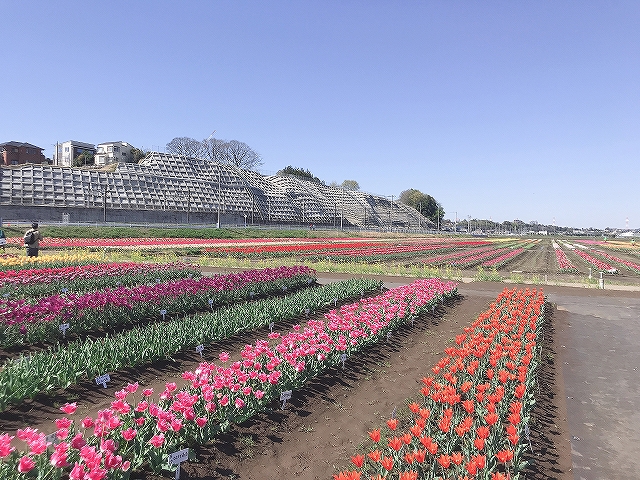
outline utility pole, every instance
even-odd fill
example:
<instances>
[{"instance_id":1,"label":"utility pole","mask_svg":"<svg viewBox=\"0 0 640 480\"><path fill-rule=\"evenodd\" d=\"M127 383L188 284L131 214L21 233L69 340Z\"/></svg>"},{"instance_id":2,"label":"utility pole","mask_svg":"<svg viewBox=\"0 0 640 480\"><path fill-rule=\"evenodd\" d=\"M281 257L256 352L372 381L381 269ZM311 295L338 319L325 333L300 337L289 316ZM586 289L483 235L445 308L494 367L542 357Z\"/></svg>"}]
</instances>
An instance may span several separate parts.
<instances>
[{"instance_id":1,"label":"utility pole","mask_svg":"<svg viewBox=\"0 0 640 480\"><path fill-rule=\"evenodd\" d=\"M190 189L187 189L187 224L189 224L190 218L190 200L191 198Z\"/></svg>"},{"instance_id":2,"label":"utility pole","mask_svg":"<svg viewBox=\"0 0 640 480\"><path fill-rule=\"evenodd\" d=\"M220 220L221 222L220 214L221 192L221 165L222 164L218 163L218 187L217 218L217 228L221 228ZM215 131L211 134L215 133Z\"/></svg>"},{"instance_id":3,"label":"utility pole","mask_svg":"<svg viewBox=\"0 0 640 480\"><path fill-rule=\"evenodd\" d=\"M106 210L107 190L108 186L106 182L104 186L103 197L103 222L106 223Z\"/></svg>"},{"instance_id":4,"label":"utility pole","mask_svg":"<svg viewBox=\"0 0 640 480\"><path fill-rule=\"evenodd\" d=\"M340 227L341 232L343 229L343 225L344 205L344 187L342 187L341 200L341 208Z\"/></svg>"}]
</instances>

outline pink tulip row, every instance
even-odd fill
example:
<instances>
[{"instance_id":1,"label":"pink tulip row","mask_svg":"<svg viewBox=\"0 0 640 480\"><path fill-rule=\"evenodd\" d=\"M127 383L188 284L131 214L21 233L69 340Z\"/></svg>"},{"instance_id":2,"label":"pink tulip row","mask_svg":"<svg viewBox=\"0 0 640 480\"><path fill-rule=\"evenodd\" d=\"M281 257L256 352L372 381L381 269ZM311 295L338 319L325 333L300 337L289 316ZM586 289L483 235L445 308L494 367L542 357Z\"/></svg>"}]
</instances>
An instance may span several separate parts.
<instances>
[{"instance_id":1,"label":"pink tulip row","mask_svg":"<svg viewBox=\"0 0 640 480\"><path fill-rule=\"evenodd\" d=\"M20 343L14 331L19 327L19 334L29 337L29 329L33 328L37 341L57 330L59 324L71 321L81 324L88 324L81 329L88 332L94 323L105 327L111 317L120 318L125 324L128 317L134 316L139 320L148 316L153 312L157 315L160 308L170 306L176 299L187 298L183 310L193 308L194 302L207 302L201 296L237 290L252 284L257 284L299 276L315 277L315 271L305 266L293 266L244 271L240 273L197 278L189 278L162 283L132 287L121 287L80 294L55 295L41 298L31 304L26 299L0 299L0 315L2 319L0 330L2 340L5 345Z\"/></svg>"},{"instance_id":2,"label":"pink tulip row","mask_svg":"<svg viewBox=\"0 0 640 480\"><path fill-rule=\"evenodd\" d=\"M507 263L508 261L521 254L525 251L523 248L518 248L504 254L496 258L483 262L482 266L488 267L497 266L501 266Z\"/></svg>"},{"instance_id":3,"label":"pink tulip row","mask_svg":"<svg viewBox=\"0 0 640 480\"><path fill-rule=\"evenodd\" d=\"M481 248L466 250L461 252L457 252L438 256L430 258L424 261L427 264L440 264L445 262L449 260L459 259L463 257L471 256L476 254L493 250L493 247L483 247Z\"/></svg>"},{"instance_id":4,"label":"pink tulip row","mask_svg":"<svg viewBox=\"0 0 640 480\"><path fill-rule=\"evenodd\" d=\"M559 248L554 248L557 262L558 266L561 271L570 272L574 272L578 270L568 259L566 255L562 249L558 247Z\"/></svg>"},{"instance_id":5,"label":"pink tulip row","mask_svg":"<svg viewBox=\"0 0 640 480\"><path fill-rule=\"evenodd\" d=\"M494 249L480 253L461 259L452 262L452 265L459 267L468 267L477 263L485 259L494 257L509 252L510 250L506 248L499 249Z\"/></svg>"},{"instance_id":6,"label":"pink tulip row","mask_svg":"<svg viewBox=\"0 0 640 480\"><path fill-rule=\"evenodd\" d=\"M328 252L326 253L335 256L345 256L360 255L364 256L383 255L390 255L398 253L415 252L426 252L436 250L443 250L456 249L463 246L476 245L485 245L489 242L483 241L476 241L472 242L456 242L434 243L400 245L386 245L375 247L347 249Z\"/></svg>"},{"instance_id":7,"label":"pink tulip row","mask_svg":"<svg viewBox=\"0 0 640 480\"><path fill-rule=\"evenodd\" d=\"M0 271L0 286L9 284L14 285L21 285L39 283L49 283L65 281L81 280L99 277L108 277L128 275L136 275L179 270L190 270L195 277L200 275L199 268L185 263L171 263L161 264L155 263L151 264L128 262L124 263L111 263L93 264L55 268L43 268L23 270L16 270Z\"/></svg>"},{"instance_id":8,"label":"pink tulip row","mask_svg":"<svg viewBox=\"0 0 640 480\"><path fill-rule=\"evenodd\" d=\"M388 291L377 297L365 299L326 314L324 320L314 320L303 326L297 325L286 335L274 333L252 345L246 345L240 355L240 359L229 364L230 354L220 353L220 364L203 362L194 372L186 372L181 376L190 383L180 389L171 381L155 401L152 389L144 389L137 399L138 384L131 384L117 393L110 408L100 411L96 417L73 420L66 416L55 421L58 442L49 453L45 435L33 429L19 429L15 436L27 444L29 451L19 452L13 444L14 437L5 433L0 438L0 479L43 478L49 474L59 477L64 470L71 480L121 478L146 464L157 470L167 463L167 455L188 442L206 442L235 422L244 420L263 408L285 390L299 387L312 377L339 363L341 354L354 353L409 318L425 311L436 301L455 294L457 284L428 278ZM67 415L75 414L76 404L66 404L60 409Z\"/></svg>"},{"instance_id":9,"label":"pink tulip row","mask_svg":"<svg viewBox=\"0 0 640 480\"><path fill-rule=\"evenodd\" d=\"M624 265L631 270L637 272L635 273L640 273L640 265L620 258L611 255L603 251L598 250L594 250L594 252L610 260Z\"/></svg>"},{"instance_id":10,"label":"pink tulip row","mask_svg":"<svg viewBox=\"0 0 640 480\"><path fill-rule=\"evenodd\" d=\"M608 273L617 273L618 271L616 268L592 256L577 247L574 251L575 253L597 268L598 270L605 271Z\"/></svg>"}]
</instances>

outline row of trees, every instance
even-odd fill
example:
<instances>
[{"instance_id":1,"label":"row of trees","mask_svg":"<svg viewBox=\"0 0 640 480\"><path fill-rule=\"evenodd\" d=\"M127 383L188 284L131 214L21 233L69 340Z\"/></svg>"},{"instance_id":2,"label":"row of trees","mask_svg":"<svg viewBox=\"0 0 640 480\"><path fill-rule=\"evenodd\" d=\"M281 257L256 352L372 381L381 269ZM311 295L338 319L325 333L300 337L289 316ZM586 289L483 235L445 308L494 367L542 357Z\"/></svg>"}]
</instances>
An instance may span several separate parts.
<instances>
[{"instance_id":1,"label":"row of trees","mask_svg":"<svg viewBox=\"0 0 640 480\"><path fill-rule=\"evenodd\" d=\"M236 166L236 167L248 170L255 170L263 164L262 158L260 154L249 147L246 143L235 140L227 141L210 137L201 141L188 137L176 137L166 144L166 151L171 154L184 156L194 158L200 158Z\"/></svg>"}]
</instances>

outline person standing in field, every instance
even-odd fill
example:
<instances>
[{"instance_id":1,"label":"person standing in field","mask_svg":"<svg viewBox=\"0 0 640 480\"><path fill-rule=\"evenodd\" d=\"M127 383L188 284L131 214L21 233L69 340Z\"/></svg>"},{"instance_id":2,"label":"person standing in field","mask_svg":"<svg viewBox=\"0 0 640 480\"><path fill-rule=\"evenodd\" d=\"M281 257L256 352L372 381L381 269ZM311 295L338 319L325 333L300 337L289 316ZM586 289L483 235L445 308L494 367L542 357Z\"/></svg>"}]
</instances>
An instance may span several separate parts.
<instances>
[{"instance_id":1,"label":"person standing in field","mask_svg":"<svg viewBox=\"0 0 640 480\"><path fill-rule=\"evenodd\" d=\"M39 226L37 222L32 222L32 228L25 233L24 238L24 244L26 251L27 256L32 257L37 257L39 252L39 241L43 238L41 233L39 232L38 227Z\"/></svg>"}]
</instances>

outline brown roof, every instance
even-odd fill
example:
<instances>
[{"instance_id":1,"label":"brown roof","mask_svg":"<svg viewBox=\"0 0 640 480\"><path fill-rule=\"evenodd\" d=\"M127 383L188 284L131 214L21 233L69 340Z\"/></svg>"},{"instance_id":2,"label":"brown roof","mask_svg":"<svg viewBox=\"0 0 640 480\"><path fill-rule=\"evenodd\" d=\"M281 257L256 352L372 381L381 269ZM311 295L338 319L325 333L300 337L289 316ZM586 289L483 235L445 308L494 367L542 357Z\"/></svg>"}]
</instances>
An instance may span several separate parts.
<instances>
[{"instance_id":1,"label":"brown roof","mask_svg":"<svg viewBox=\"0 0 640 480\"><path fill-rule=\"evenodd\" d=\"M36 146L35 145L23 142L10 141L8 142L0 143L0 147L8 146L19 147L35 148L36 149L43 150L43 148Z\"/></svg>"}]
</instances>

